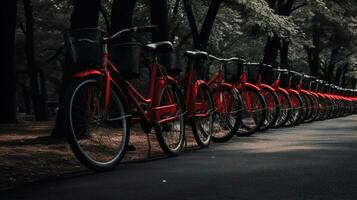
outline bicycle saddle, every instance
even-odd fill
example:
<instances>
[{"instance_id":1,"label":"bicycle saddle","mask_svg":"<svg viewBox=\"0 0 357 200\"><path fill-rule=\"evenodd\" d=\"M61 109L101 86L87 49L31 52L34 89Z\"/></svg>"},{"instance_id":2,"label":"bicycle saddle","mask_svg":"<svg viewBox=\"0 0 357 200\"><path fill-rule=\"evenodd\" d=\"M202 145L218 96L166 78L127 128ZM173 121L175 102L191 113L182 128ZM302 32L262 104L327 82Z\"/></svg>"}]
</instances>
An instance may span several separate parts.
<instances>
[{"instance_id":1,"label":"bicycle saddle","mask_svg":"<svg viewBox=\"0 0 357 200\"><path fill-rule=\"evenodd\" d=\"M201 51L195 50L197 51L186 51L184 52L184 56L189 57L187 58L198 59L203 59L205 60L209 58L209 56L207 52Z\"/></svg>"},{"instance_id":2,"label":"bicycle saddle","mask_svg":"<svg viewBox=\"0 0 357 200\"><path fill-rule=\"evenodd\" d=\"M171 51L173 50L172 43L169 41L161 41L163 42L152 43L145 45L145 49L152 52L165 53L173 52Z\"/></svg>"}]
</instances>

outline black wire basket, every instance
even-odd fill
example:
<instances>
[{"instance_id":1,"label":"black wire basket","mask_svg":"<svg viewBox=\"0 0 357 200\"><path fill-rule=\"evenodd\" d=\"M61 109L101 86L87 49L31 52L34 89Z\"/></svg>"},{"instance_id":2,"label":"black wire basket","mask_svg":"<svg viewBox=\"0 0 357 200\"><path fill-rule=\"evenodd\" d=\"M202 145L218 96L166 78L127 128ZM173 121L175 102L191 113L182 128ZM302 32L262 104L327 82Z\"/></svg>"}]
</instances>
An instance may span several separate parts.
<instances>
[{"instance_id":1,"label":"black wire basket","mask_svg":"<svg viewBox=\"0 0 357 200\"><path fill-rule=\"evenodd\" d=\"M326 82L324 82L322 86L322 92L325 93L329 93L331 88L331 86Z\"/></svg>"},{"instance_id":2,"label":"black wire basket","mask_svg":"<svg viewBox=\"0 0 357 200\"><path fill-rule=\"evenodd\" d=\"M306 90L310 90L311 89L312 79L310 76L304 75L302 77L302 83L301 85L302 89Z\"/></svg>"},{"instance_id":3,"label":"black wire basket","mask_svg":"<svg viewBox=\"0 0 357 200\"><path fill-rule=\"evenodd\" d=\"M290 87L291 75L289 72L290 71L284 70L279 70L280 76L280 81L279 86L283 88L285 88Z\"/></svg>"},{"instance_id":4,"label":"black wire basket","mask_svg":"<svg viewBox=\"0 0 357 200\"><path fill-rule=\"evenodd\" d=\"M311 79L311 83L310 88L312 91L316 91L318 86L317 80L312 78Z\"/></svg>"},{"instance_id":5,"label":"black wire basket","mask_svg":"<svg viewBox=\"0 0 357 200\"><path fill-rule=\"evenodd\" d=\"M126 78L136 78L140 76L141 48L142 50L142 48L139 43L136 43L133 39L131 42L115 44L116 45L111 45L109 49L110 60L112 64L120 70L120 75Z\"/></svg>"},{"instance_id":6,"label":"black wire basket","mask_svg":"<svg viewBox=\"0 0 357 200\"><path fill-rule=\"evenodd\" d=\"M317 83L317 91L319 92L323 92L324 86L324 81L320 80L318 80Z\"/></svg>"},{"instance_id":7,"label":"black wire basket","mask_svg":"<svg viewBox=\"0 0 357 200\"><path fill-rule=\"evenodd\" d=\"M260 74L261 74L261 68L260 64L246 64L247 81L251 83L256 84L258 82Z\"/></svg>"},{"instance_id":8,"label":"black wire basket","mask_svg":"<svg viewBox=\"0 0 357 200\"><path fill-rule=\"evenodd\" d=\"M291 88L293 89L297 89L300 84L301 84L302 78L302 74L295 72L291 71L290 74L291 72Z\"/></svg>"},{"instance_id":9,"label":"black wire basket","mask_svg":"<svg viewBox=\"0 0 357 200\"><path fill-rule=\"evenodd\" d=\"M271 85L276 82L279 78L279 71L270 66L262 65L262 83L269 85Z\"/></svg>"},{"instance_id":10,"label":"black wire basket","mask_svg":"<svg viewBox=\"0 0 357 200\"><path fill-rule=\"evenodd\" d=\"M224 63L223 67L224 69L224 77L226 82L233 83L239 83L242 72L244 68L244 66L243 62L227 62L229 63Z\"/></svg>"},{"instance_id":11,"label":"black wire basket","mask_svg":"<svg viewBox=\"0 0 357 200\"><path fill-rule=\"evenodd\" d=\"M104 50L103 45L101 42L104 36L104 31L97 29L80 29L69 32L64 36L65 38L66 51L70 64L72 65L84 67L102 66L104 62L103 56Z\"/></svg>"}]
</instances>

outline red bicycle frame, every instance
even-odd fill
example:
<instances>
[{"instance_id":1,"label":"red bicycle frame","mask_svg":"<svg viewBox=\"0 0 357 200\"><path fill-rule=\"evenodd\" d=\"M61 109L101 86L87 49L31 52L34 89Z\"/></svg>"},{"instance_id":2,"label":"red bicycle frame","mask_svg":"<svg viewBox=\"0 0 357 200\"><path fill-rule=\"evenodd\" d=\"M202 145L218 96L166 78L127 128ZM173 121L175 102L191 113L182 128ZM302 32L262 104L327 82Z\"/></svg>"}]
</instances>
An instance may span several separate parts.
<instances>
[{"instance_id":1,"label":"red bicycle frame","mask_svg":"<svg viewBox=\"0 0 357 200\"><path fill-rule=\"evenodd\" d=\"M201 84L205 84L205 81L198 79L198 76L193 68L194 67L189 67L188 71L185 76L184 76L178 81L179 85L183 85L184 81L186 83L185 94L184 101L185 99L185 106L187 114L187 117L206 117L210 114L208 113L200 113L197 111L201 111L203 110L207 111L207 105L206 105L202 102L197 102L196 100L198 92L198 88L199 88Z\"/></svg>"},{"instance_id":2,"label":"red bicycle frame","mask_svg":"<svg viewBox=\"0 0 357 200\"><path fill-rule=\"evenodd\" d=\"M174 80L173 78L164 74L156 58L154 60L151 67L152 71L149 84L149 97L147 98L143 97L128 80L118 78L115 80L111 77L111 73L108 67L116 73L120 74L120 70L111 63L108 58L107 52L104 56L104 64L102 69L90 69L79 72L73 75L76 78L83 78L89 76L99 76L103 77L104 81L104 93L105 91L104 100L104 112L107 113L109 99L110 89L111 85L114 85L117 90L122 93L127 97L129 101L138 111L139 117L132 117L132 124L138 123L142 121L146 124L150 126L157 122L160 123L165 123L176 120L179 117L170 117L163 119L159 118L162 116L171 113L176 113L177 109L176 104L173 103L173 94L169 93L168 99L169 103L164 106L159 106L160 95L162 92L165 85L168 85L168 80ZM141 103L148 105L147 113L140 105Z\"/></svg>"},{"instance_id":3,"label":"red bicycle frame","mask_svg":"<svg viewBox=\"0 0 357 200\"><path fill-rule=\"evenodd\" d=\"M213 86L213 90L217 89L218 90L222 90L218 92L223 92L223 88L227 88L232 89L236 92L238 92L236 88L231 84L224 82L223 76L224 78L224 73L222 67L222 65L216 74L208 83L209 86ZM229 109L228 106L231 105L231 102L226 102L229 100L233 100L230 98L221 98L222 101L214 101L216 109L221 112L228 112Z\"/></svg>"}]
</instances>

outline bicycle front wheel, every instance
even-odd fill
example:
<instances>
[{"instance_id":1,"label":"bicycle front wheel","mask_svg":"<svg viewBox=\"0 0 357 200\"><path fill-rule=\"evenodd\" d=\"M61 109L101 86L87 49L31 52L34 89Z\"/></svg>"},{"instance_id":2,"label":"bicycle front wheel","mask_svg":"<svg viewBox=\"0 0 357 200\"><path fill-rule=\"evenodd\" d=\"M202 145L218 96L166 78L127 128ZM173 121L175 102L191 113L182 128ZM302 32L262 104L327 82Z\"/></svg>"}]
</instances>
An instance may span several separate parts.
<instances>
[{"instance_id":1,"label":"bicycle front wheel","mask_svg":"<svg viewBox=\"0 0 357 200\"><path fill-rule=\"evenodd\" d=\"M303 112L303 102L300 95L290 92L292 93L289 94L290 96L292 107L291 114L289 119L285 124L284 126L293 126L298 124L300 119L301 119Z\"/></svg>"},{"instance_id":2,"label":"bicycle front wheel","mask_svg":"<svg viewBox=\"0 0 357 200\"><path fill-rule=\"evenodd\" d=\"M283 126L289 119L291 115L291 109L292 107L290 97L285 93L279 90L277 93L279 100L280 106L280 110L279 114L278 119L274 125L272 126L275 128L277 128Z\"/></svg>"},{"instance_id":3,"label":"bicycle front wheel","mask_svg":"<svg viewBox=\"0 0 357 200\"><path fill-rule=\"evenodd\" d=\"M218 143L226 142L232 138L235 134L239 127L239 112L242 108L242 104L241 99L238 92L232 88L228 87L220 86L213 89L212 95L216 111L214 114L214 130L212 136L212 141Z\"/></svg>"},{"instance_id":4,"label":"bicycle front wheel","mask_svg":"<svg viewBox=\"0 0 357 200\"><path fill-rule=\"evenodd\" d=\"M64 95L64 112L66 121L66 125L69 129L67 136L71 148L78 160L88 168L97 171L106 171L112 169L121 161L125 154L129 139L129 128L128 109L124 103L123 96L116 93L111 87L109 93L109 100L106 111L104 107L104 93L97 79L92 78L74 81L70 84Z\"/></svg>"},{"instance_id":5,"label":"bicycle front wheel","mask_svg":"<svg viewBox=\"0 0 357 200\"><path fill-rule=\"evenodd\" d=\"M311 110L310 114L307 119L305 119L304 123L309 123L313 121L317 118L318 114L318 109L319 103L317 97L311 94L308 97L310 98L311 106Z\"/></svg>"},{"instance_id":6,"label":"bicycle front wheel","mask_svg":"<svg viewBox=\"0 0 357 200\"><path fill-rule=\"evenodd\" d=\"M160 120L167 121L162 123L157 123L154 128L155 128L155 132L160 146L165 153L170 156L175 156L179 153L183 146L184 142L185 129L184 118L184 105L183 98L181 92L179 88L174 81L169 80L167 85L164 86L161 92L159 103L159 107L165 107L174 106L175 108L168 112L164 113L160 116Z\"/></svg>"},{"instance_id":7,"label":"bicycle front wheel","mask_svg":"<svg viewBox=\"0 0 357 200\"><path fill-rule=\"evenodd\" d=\"M209 144L211 140L213 132L213 123L214 121L213 116L215 108L210 90L207 84L202 84L198 86L196 97L194 104L194 108L195 110L191 119L191 125L193 134L196 142L199 146L203 148L208 147Z\"/></svg>"},{"instance_id":8,"label":"bicycle front wheel","mask_svg":"<svg viewBox=\"0 0 357 200\"><path fill-rule=\"evenodd\" d=\"M263 124L265 120L267 113L267 106L263 96L261 95L259 91L251 88L245 88L245 89L241 91L241 95L243 103L243 108L240 112L241 119L240 120L240 127L237 132L238 137L239 136L250 136L257 132Z\"/></svg>"},{"instance_id":9,"label":"bicycle front wheel","mask_svg":"<svg viewBox=\"0 0 357 200\"><path fill-rule=\"evenodd\" d=\"M264 131L268 129L274 125L277 121L279 116L280 110L280 103L278 97L276 93L271 91L264 88L261 88L261 93L263 96L267 105L267 115L262 126L260 127L260 131Z\"/></svg>"}]
</instances>

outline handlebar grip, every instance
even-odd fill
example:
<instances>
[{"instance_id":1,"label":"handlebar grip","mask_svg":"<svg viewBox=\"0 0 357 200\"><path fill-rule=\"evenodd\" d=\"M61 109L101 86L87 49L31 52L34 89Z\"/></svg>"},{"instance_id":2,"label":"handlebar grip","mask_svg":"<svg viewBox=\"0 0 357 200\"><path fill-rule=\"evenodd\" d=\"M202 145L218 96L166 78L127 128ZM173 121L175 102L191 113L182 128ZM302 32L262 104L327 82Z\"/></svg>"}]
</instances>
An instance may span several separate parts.
<instances>
[{"instance_id":1,"label":"handlebar grip","mask_svg":"<svg viewBox=\"0 0 357 200\"><path fill-rule=\"evenodd\" d=\"M155 25L151 26L149 26L137 27L133 29L133 32L153 32L158 30L158 27Z\"/></svg>"}]
</instances>

